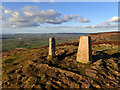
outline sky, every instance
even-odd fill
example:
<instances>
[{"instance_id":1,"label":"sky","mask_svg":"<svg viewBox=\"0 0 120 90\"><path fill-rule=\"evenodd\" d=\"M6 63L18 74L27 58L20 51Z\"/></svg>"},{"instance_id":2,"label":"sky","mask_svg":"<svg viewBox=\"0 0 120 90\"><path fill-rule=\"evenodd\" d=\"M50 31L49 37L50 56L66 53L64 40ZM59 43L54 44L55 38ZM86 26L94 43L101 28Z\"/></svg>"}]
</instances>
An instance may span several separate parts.
<instances>
[{"instance_id":1,"label":"sky","mask_svg":"<svg viewBox=\"0 0 120 90\"><path fill-rule=\"evenodd\" d=\"M118 2L2 2L2 32L3 34L20 33L92 33L103 32L118 31L118 25L119 21L118 12Z\"/></svg>"}]
</instances>

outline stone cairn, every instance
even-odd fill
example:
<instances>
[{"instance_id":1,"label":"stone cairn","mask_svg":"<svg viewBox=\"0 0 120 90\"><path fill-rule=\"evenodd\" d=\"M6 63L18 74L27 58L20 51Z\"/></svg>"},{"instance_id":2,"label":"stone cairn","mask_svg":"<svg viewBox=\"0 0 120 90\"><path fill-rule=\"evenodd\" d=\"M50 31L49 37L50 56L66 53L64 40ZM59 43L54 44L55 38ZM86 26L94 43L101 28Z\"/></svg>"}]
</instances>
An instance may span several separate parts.
<instances>
[{"instance_id":1,"label":"stone cairn","mask_svg":"<svg viewBox=\"0 0 120 90\"><path fill-rule=\"evenodd\" d=\"M49 40L49 56L51 57L55 56L55 38L54 37L50 37Z\"/></svg>"},{"instance_id":2,"label":"stone cairn","mask_svg":"<svg viewBox=\"0 0 120 90\"><path fill-rule=\"evenodd\" d=\"M83 63L87 63L91 61L92 61L92 55L91 42L91 37L89 36L81 36L80 38L79 45L77 53L77 59L75 59L79 62Z\"/></svg>"}]
</instances>

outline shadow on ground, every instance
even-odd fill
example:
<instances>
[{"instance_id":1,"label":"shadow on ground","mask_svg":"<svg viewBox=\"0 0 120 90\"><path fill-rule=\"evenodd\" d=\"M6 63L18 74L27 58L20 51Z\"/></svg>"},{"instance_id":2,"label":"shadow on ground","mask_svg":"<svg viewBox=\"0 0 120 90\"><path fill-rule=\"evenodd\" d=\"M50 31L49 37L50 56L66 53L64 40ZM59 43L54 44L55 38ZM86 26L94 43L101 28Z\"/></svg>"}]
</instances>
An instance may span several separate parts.
<instances>
[{"instance_id":1,"label":"shadow on ground","mask_svg":"<svg viewBox=\"0 0 120 90\"><path fill-rule=\"evenodd\" d=\"M101 59L104 60L112 58L120 58L120 53L115 53L111 55L108 54L103 51L97 51L97 53L96 51L97 55L93 55L92 57L93 59L93 63L96 62L96 61Z\"/></svg>"}]
</instances>

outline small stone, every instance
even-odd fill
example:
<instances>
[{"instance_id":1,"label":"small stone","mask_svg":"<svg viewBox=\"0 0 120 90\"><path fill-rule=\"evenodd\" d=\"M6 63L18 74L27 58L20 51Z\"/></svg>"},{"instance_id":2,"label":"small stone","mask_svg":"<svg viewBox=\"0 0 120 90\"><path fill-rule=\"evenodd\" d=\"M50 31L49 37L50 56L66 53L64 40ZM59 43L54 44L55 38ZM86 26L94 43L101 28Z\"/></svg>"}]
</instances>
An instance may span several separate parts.
<instances>
[{"instance_id":1,"label":"small stone","mask_svg":"<svg viewBox=\"0 0 120 90\"><path fill-rule=\"evenodd\" d=\"M97 73L97 71L93 70L88 68L88 70L87 68L85 74L88 76L95 78Z\"/></svg>"}]
</instances>

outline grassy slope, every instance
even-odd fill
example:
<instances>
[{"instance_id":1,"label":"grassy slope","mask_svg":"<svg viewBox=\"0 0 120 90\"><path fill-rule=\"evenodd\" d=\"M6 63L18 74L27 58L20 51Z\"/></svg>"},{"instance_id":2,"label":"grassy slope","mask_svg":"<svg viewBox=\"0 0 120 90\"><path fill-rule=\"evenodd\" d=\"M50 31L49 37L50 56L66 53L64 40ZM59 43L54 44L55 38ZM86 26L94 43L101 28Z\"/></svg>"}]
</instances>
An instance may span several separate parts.
<instances>
[{"instance_id":1,"label":"grassy slope","mask_svg":"<svg viewBox=\"0 0 120 90\"><path fill-rule=\"evenodd\" d=\"M120 87L119 80L120 82L120 56L119 58L120 53L118 50L118 45L102 44L95 44L97 45L92 45L92 49L93 59L94 63L83 64L81 63L76 62L76 54L78 46L69 45L59 46L56 49L56 57L52 59L48 60L47 61L48 49L46 48L33 49L21 50L17 50L7 51L3 52L3 63L2 61L3 69L3 86L4 88L8 87L19 88L21 87L26 88L101 88L107 88Z\"/></svg>"}]
</instances>

